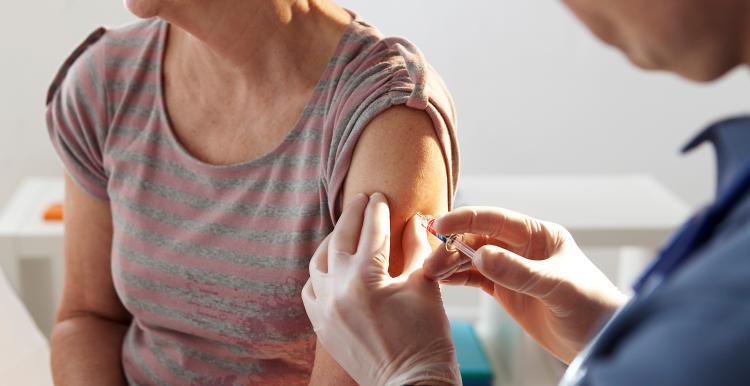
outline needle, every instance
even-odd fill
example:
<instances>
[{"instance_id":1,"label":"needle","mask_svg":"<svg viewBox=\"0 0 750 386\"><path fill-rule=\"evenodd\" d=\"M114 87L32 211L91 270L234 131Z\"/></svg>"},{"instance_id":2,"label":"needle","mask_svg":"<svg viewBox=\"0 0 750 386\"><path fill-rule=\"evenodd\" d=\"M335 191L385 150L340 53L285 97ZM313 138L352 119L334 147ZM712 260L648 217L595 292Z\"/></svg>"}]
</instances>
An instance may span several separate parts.
<instances>
[{"instance_id":1,"label":"needle","mask_svg":"<svg viewBox=\"0 0 750 386\"><path fill-rule=\"evenodd\" d=\"M434 217L427 215L423 215L420 213L416 213L420 220L420 224L431 234L443 242L444 242L447 250L452 251L458 250L467 256L474 262L476 251L470 247L463 241L464 237L462 234L455 234L446 236L439 233L433 227L435 221Z\"/></svg>"}]
</instances>

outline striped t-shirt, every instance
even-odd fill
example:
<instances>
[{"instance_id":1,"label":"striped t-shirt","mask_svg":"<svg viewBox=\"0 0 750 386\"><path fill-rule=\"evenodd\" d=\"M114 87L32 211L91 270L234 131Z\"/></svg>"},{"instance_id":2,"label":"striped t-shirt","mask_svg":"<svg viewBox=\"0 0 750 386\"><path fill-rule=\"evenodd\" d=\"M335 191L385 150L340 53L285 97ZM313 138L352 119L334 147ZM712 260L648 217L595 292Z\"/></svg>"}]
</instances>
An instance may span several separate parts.
<instances>
[{"instance_id":1,"label":"striped t-shirt","mask_svg":"<svg viewBox=\"0 0 750 386\"><path fill-rule=\"evenodd\" d=\"M95 31L66 61L48 92L47 123L52 142L72 178L91 195L110 203L113 223L112 273L116 293L133 318L122 348L122 364L129 383L162 385L307 384L314 356L315 338L299 295L308 275L308 262L320 242L334 227L345 178L357 140L370 119L392 106L403 105L428 112L443 150L450 193L455 185L458 168L453 105L445 86L414 46L401 38L384 38L378 30L355 18L341 37L338 46L301 117L278 147L256 160L229 165L210 165L191 155L175 137L165 108L162 69L168 24L160 19L143 20L122 28Z\"/></svg>"}]
</instances>

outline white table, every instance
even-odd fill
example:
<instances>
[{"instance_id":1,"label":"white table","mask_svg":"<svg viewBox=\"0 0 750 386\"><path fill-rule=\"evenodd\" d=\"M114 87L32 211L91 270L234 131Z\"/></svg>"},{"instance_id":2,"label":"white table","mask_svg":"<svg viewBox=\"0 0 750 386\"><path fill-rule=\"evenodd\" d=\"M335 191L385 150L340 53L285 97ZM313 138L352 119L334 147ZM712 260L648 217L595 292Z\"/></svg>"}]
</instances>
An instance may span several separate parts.
<instances>
[{"instance_id":1,"label":"white table","mask_svg":"<svg viewBox=\"0 0 750 386\"><path fill-rule=\"evenodd\" d=\"M64 191L62 178L28 178L22 182L0 215L0 264L10 284L17 292L26 305L42 331L49 336L61 293L62 284L63 246L63 223L44 221L43 214L48 205L62 202Z\"/></svg>"},{"instance_id":2,"label":"white table","mask_svg":"<svg viewBox=\"0 0 750 386\"><path fill-rule=\"evenodd\" d=\"M582 248L593 247L616 248L619 252L616 282L621 289L627 290L637 275L653 257L656 250L690 214L690 207L649 175L629 174L625 175L501 175L463 176L459 184L459 195L456 200L457 206L499 206L563 225L569 230ZM504 384L543 385L555 383L563 368L520 331L493 299L483 295L480 302L477 330L495 364L502 364L496 371L507 376L498 380Z\"/></svg>"},{"instance_id":3,"label":"white table","mask_svg":"<svg viewBox=\"0 0 750 386\"><path fill-rule=\"evenodd\" d=\"M41 333L6 279L0 271L0 309L4 315L0 318L0 383L4 385L16 385L43 386L52 385L52 381L49 363L49 350L46 339Z\"/></svg>"}]
</instances>

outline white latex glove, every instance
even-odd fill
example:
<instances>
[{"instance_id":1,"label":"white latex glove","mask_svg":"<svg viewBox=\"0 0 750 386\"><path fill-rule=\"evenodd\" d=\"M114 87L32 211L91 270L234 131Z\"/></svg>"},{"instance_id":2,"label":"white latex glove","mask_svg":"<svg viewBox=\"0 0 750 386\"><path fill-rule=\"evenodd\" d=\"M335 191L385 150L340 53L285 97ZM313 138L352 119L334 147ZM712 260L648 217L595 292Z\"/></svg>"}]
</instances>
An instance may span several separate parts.
<instances>
[{"instance_id":1,"label":"white latex glove","mask_svg":"<svg viewBox=\"0 0 750 386\"><path fill-rule=\"evenodd\" d=\"M565 362L571 361L594 334L601 323L625 303L626 298L582 252L566 229L559 225L539 220L506 209L486 207L465 207L446 214L433 224L437 231L446 235L460 233L465 235L465 241L478 251L473 264L465 255L439 248L424 264L424 274L447 284L477 286L495 298L525 330L550 352Z\"/></svg>"},{"instance_id":2,"label":"white latex glove","mask_svg":"<svg viewBox=\"0 0 750 386\"><path fill-rule=\"evenodd\" d=\"M389 209L385 197L377 193L370 197L359 195L346 207L334 231L319 247L310 263L310 278L301 292L305 307L320 342L353 379L362 385L457 384L461 382L449 325L443 306L438 283L425 278L421 269L405 272L401 277L391 278L388 273L390 229ZM404 230L403 243L404 253L425 257L431 250L424 231L420 229L417 221L413 218Z\"/></svg>"}]
</instances>

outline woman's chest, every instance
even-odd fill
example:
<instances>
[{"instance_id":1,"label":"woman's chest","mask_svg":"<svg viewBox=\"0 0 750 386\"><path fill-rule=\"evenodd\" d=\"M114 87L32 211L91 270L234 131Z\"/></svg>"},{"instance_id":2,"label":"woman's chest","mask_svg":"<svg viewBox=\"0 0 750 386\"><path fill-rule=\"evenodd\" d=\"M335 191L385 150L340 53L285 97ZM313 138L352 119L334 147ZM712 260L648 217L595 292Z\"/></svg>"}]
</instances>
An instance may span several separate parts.
<instances>
[{"instance_id":1,"label":"woman's chest","mask_svg":"<svg viewBox=\"0 0 750 386\"><path fill-rule=\"evenodd\" d=\"M184 148L194 157L209 164L220 165L231 165L258 159L272 152L283 144L288 135L296 129L305 119L304 111L313 94L311 90L296 90L291 87L278 87L264 91L249 87L244 89L232 84L219 87L196 86L188 80L169 81L170 73L166 72L165 79L164 111L168 116L172 132Z\"/></svg>"},{"instance_id":2,"label":"woman's chest","mask_svg":"<svg viewBox=\"0 0 750 386\"><path fill-rule=\"evenodd\" d=\"M203 284L231 283L235 277L259 283L276 283L287 278L306 279L307 262L319 243L332 228L320 175L314 168L306 172L301 165L271 169L267 172L220 176L204 174L189 167L161 158L136 166L126 162L112 168L108 186L113 219L114 253L121 257L137 252L141 257L139 264L151 264L140 268L158 269L167 274L175 274L180 280L201 279Z\"/></svg>"},{"instance_id":3,"label":"woman's chest","mask_svg":"<svg viewBox=\"0 0 750 386\"><path fill-rule=\"evenodd\" d=\"M308 341L309 327L299 295L308 275L307 265L316 248L332 228L321 178L319 158L306 151L293 151L295 146L309 146L302 138L277 156L242 168L209 166L187 159L156 132L120 141L119 146L111 146L105 154L113 221L112 274L118 294L126 307L141 322L185 333L248 345L248 339L264 346L267 353L281 349L274 342L288 340Z\"/></svg>"}]
</instances>

